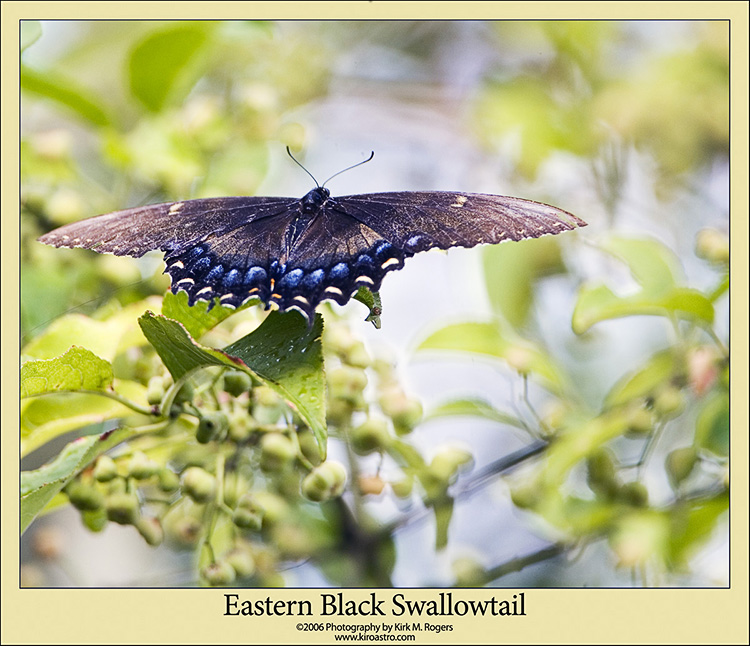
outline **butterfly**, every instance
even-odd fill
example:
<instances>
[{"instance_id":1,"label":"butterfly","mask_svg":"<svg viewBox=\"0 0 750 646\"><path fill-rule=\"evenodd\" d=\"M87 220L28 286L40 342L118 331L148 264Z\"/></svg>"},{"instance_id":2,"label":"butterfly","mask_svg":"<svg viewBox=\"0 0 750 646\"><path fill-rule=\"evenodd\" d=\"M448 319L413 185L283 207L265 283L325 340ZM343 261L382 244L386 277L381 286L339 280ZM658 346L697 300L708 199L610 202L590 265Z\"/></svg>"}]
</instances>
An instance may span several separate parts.
<instances>
[{"instance_id":1,"label":"butterfly","mask_svg":"<svg viewBox=\"0 0 750 646\"><path fill-rule=\"evenodd\" d=\"M38 241L56 247L81 247L103 253L140 257L153 250L163 251L173 293L187 292L189 306L200 300L234 309L255 298L282 311L296 309L311 323L317 305L328 299L343 305L362 287L377 292L386 273L403 268L405 259L432 248L468 247L538 237L586 226L583 220L559 208L515 197L444 191L390 192L332 197L325 185L331 178L299 199L283 197L226 197L197 199L150 205L113 212L65 225L41 236Z\"/></svg>"}]
</instances>

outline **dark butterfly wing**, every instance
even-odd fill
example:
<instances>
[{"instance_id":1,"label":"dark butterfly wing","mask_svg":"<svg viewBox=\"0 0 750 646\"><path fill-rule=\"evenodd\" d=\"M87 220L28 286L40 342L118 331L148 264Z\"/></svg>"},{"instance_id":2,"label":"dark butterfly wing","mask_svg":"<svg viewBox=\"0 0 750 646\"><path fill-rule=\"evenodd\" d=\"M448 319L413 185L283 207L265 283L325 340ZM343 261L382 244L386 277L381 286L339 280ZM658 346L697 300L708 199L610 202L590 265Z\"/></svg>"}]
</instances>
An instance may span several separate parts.
<instances>
[{"instance_id":1,"label":"dark butterfly wing","mask_svg":"<svg viewBox=\"0 0 750 646\"><path fill-rule=\"evenodd\" d=\"M207 239L226 235L232 231L255 220L287 214L289 219L299 201L292 198L238 197L200 199L132 208L90 218L63 226L40 237L39 241L55 247L80 247L94 250L101 253L139 257L150 251L161 250L171 254L200 243ZM274 249L268 249L269 254L274 254Z\"/></svg>"},{"instance_id":2,"label":"dark butterfly wing","mask_svg":"<svg viewBox=\"0 0 750 646\"><path fill-rule=\"evenodd\" d=\"M571 214L551 206L511 197L443 192L410 192L370 194L330 198L327 189L318 187L301 199L237 197L192 200L125 210L67 225L40 237L40 241L58 247L83 247L106 253L138 257L153 249L165 251L166 271L172 277L172 291L186 290L191 306L197 300L210 301L217 297L224 306L237 307L253 297L284 310L297 309L311 322L315 307L325 299L345 304L360 286L376 291L387 272L401 268L408 257L433 247L472 246L560 233L587 224Z\"/></svg>"}]
</instances>

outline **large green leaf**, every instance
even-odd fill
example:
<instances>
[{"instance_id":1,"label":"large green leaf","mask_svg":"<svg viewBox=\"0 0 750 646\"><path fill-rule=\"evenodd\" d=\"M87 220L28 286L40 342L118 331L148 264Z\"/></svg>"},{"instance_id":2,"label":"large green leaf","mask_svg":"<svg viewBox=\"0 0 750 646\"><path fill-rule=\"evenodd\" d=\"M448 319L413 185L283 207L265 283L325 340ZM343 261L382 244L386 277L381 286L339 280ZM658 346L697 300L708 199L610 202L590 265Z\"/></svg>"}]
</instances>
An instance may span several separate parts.
<instances>
[{"instance_id":1,"label":"large green leaf","mask_svg":"<svg viewBox=\"0 0 750 646\"><path fill-rule=\"evenodd\" d=\"M730 425L729 408L729 394L723 390L713 394L704 402L696 420L696 430L695 437L696 445L722 457L727 456L729 451L729 429Z\"/></svg>"},{"instance_id":2,"label":"large green leaf","mask_svg":"<svg viewBox=\"0 0 750 646\"><path fill-rule=\"evenodd\" d=\"M243 370L261 380L275 390L298 411L315 435L324 455L327 436L325 421L325 387L321 341L322 318L318 315L310 328L297 312L279 313L273 311L256 330L222 350L206 347L196 342L179 322L147 312L139 321L144 334L154 347L175 380L197 369L212 366L224 366Z\"/></svg>"},{"instance_id":3,"label":"large green leaf","mask_svg":"<svg viewBox=\"0 0 750 646\"><path fill-rule=\"evenodd\" d=\"M146 308L157 306L162 300L158 297L150 297L142 301L134 302L112 313L103 320L94 319L80 314L69 314L56 319L41 335L34 339L23 348L23 355L37 359L51 359L63 354L73 345L85 347L104 360L111 361L120 353L132 347L139 347L146 344L146 340L136 324L136 319Z\"/></svg>"},{"instance_id":4,"label":"large green leaf","mask_svg":"<svg viewBox=\"0 0 750 646\"><path fill-rule=\"evenodd\" d=\"M132 409L114 399L95 394L68 392L59 396L35 397L23 400L21 406L20 432L21 436L21 455L27 455L48 442L71 431L103 423L108 420L127 418L135 413ZM121 380L116 383L118 394L145 407L146 391L144 386L135 382Z\"/></svg>"},{"instance_id":5,"label":"large green leaf","mask_svg":"<svg viewBox=\"0 0 750 646\"><path fill-rule=\"evenodd\" d=\"M74 346L63 355L57 358L49 360L28 361L21 367L21 398L59 391L89 391L106 390L111 387L113 379L112 364L96 356L92 351Z\"/></svg>"},{"instance_id":6,"label":"large green leaf","mask_svg":"<svg viewBox=\"0 0 750 646\"><path fill-rule=\"evenodd\" d=\"M183 324L189 334L196 339L239 310L235 308L229 308L216 304L208 311L209 303L202 301L198 301L192 307L188 303L188 297L186 292L180 291L176 294L169 292L164 296L162 306L162 314L166 317L177 321Z\"/></svg>"},{"instance_id":7,"label":"large green leaf","mask_svg":"<svg viewBox=\"0 0 750 646\"><path fill-rule=\"evenodd\" d=\"M84 90L75 88L74 83L53 72L39 72L25 65L21 65L21 90L31 93L65 106L85 120L97 126L105 126L110 124L111 120L105 109L90 95Z\"/></svg>"},{"instance_id":8,"label":"large green leaf","mask_svg":"<svg viewBox=\"0 0 750 646\"><path fill-rule=\"evenodd\" d=\"M167 27L151 33L136 45L131 52L129 62L130 88L133 94L152 112L159 112L171 99L178 100L184 96L199 77L199 65L200 55L206 46L215 23L202 21L194 22L187 21L174 23Z\"/></svg>"},{"instance_id":9,"label":"large green leaf","mask_svg":"<svg viewBox=\"0 0 750 646\"><path fill-rule=\"evenodd\" d=\"M646 239L634 239L612 236L600 242L600 248L626 263L633 277L640 287L638 292L620 296L603 284L586 285L580 289L573 315L573 330L580 335L599 321L637 315L673 316L712 323L714 318L714 309L711 300L699 291L680 286L684 279L678 260L671 250L656 240Z\"/></svg>"},{"instance_id":10,"label":"large green leaf","mask_svg":"<svg viewBox=\"0 0 750 646\"><path fill-rule=\"evenodd\" d=\"M605 404L609 407L623 404L638 398L649 396L659 386L668 382L674 376L679 364L672 350L665 350L654 355L646 361L642 368L618 381L606 396Z\"/></svg>"},{"instance_id":11,"label":"large green leaf","mask_svg":"<svg viewBox=\"0 0 750 646\"><path fill-rule=\"evenodd\" d=\"M21 473L20 484L20 512L21 529L22 533L47 504L78 472L89 464L99 455L136 434L134 429L124 428L97 436L82 437L67 445L52 462L36 470Z\"/></svg>"},{"instance_id":12,"label":"large green leaf","mask_svg":"<svg viewBox=\"0 0 750 646\"><path fill-rule=\"evenodd\" d=\"M712 533L716 528L720 518L729 508L729 495L726 490L712 497L693 500L676 507L672 515L672 524L668 544L671 565L677 567L683 567L702 544L709 539Z\"/></svg>"},{"instance_id":13,"label":"large green leaf","mask_svg":"<svg viewBox=\"0 0 750 646\"><path fill-rule=\"evenodd\" d=\"M323 319L319 314L315 316L312 326L308 327L303 317L295 311L285 313L271 312L259 328L223 350L238 357L258 376L278 392L295 407L314 433L324 458L326 453L327 431L325 409L325 379L321 338L323 327Z\"/></svg>"},{"instance_id":14,"label":"large green leaf","mask_svg":"<svg viewBox=\"0 0 750 646\"><path fill-rule=\"evenodd\" d=\"M417 347L418 351L435 350L466 352L480 354L496 359L504 360L521 374L529 374L532 378L536 377L551 391L559 393L566 389L565 379L552 359L545 352L529 341L520 337L498 319L497 323L468 322L449 325L434 332Z\"/></svg>"},{"instance_id":15,"label":"large green leaf","mask_svg":"<svg viewBox=\"0 0 750 646\"><path fill-rule=\"evenodd\" d=\"M536 279L563 269L559 243L556 238L548 236L534 240L524 240L511 244L491 245L484 248L483 261L487 294L494 309L516 328L521 327L526 321L532 305L534 293L533 286Z\"/></svg>"},{"instance_id":16,"label":"large green leaf","mask_svg":"<svg viewBox=\"0 0 750 646\"><path fill-rule=\"evenodd\" d=\"M643 294L621 297L616 295L606 286L600 285L592 287L583 287L579 293L573 316L573 330L578 334L582 334L595 324L605 320L640 315L667 316L671 315L689 319L698 319L710 324L714 317L714 308L710 301L699 291L687 288L676 288L661 296L650 296Z\"/></svg>"}]
</instances>

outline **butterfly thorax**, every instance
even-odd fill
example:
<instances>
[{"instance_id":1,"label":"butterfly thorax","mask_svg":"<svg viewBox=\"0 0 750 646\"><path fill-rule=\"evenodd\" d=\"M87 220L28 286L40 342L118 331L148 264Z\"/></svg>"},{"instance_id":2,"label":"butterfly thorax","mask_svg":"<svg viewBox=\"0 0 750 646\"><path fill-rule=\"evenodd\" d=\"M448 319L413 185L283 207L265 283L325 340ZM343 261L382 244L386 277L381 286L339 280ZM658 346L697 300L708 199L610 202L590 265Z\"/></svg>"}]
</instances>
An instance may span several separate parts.
<instances>
[{"instance_id":1,"label":"butterfly thorax","mask_svg":"<svg viewBox=\"0 0 750 646\"><path fill-rule=\"evenodd\" d=\"M287 229L285 237L285 244L287 254L324 207L330 196L329 190L322 187L317 187L308 193L299 201L298 212L291 221Z\"/></svg>"}]
</instances>

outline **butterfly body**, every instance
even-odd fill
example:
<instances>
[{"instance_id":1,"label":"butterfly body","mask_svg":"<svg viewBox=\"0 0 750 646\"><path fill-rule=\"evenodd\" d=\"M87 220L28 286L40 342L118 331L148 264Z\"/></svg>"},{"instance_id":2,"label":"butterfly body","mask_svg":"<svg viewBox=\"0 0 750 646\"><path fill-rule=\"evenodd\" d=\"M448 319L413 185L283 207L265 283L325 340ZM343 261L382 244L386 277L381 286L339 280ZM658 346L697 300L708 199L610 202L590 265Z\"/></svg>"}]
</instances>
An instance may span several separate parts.
<instances>
[{"instance_id":1,"label":"butterfly body","mask_svg":"<svg viewBox=\"0 0 750 646\"><path fill-rule=\"evenodd\" d=\"M103 253L139 257L152 250L163 250L173 292L186 291L191 306L200 300L235 308L254 298L283 310L297 309L311 322L316 305L328 299L344 305L361 286L377 292L387 272L400 269L408 257L431 248L465 247L555 234L587 224L578 218L555 207L518 198L492 195L433 191L365 194L332 198L327 188L318 186L300 199L273 197L232 197L199 199L127 209L66 225L40 237L41 242L58 247L83 247Z\"/></svg>"}]
</instances>

